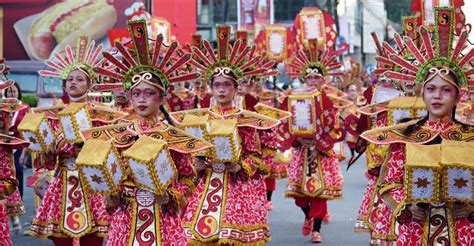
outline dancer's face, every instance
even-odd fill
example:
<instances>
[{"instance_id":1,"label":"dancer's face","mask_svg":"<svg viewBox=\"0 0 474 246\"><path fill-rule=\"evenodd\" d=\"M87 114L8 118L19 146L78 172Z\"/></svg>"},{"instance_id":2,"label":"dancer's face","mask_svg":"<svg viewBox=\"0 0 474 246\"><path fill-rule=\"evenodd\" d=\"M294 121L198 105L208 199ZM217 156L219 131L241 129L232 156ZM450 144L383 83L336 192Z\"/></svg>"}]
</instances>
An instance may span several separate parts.
<instances>
[{"instance_id":1,"label":"dancer's face","mask_svg":"<svg viewBox=\"0 0 474 246\"><path fill-rule=\"evenodd\" d=\"M313 88L317 88L315 89L321 90L321 88L325 81L324 82L324 77L316 75L310 75L306 77L305 82L306 83L308 87Z\"/></svg>"},{"instance_id":2,"label":"dancer's face","mask_svg":"<svg viewBox=\"0 0 474 246\"><path fill-rule=\"evenodd\" d=\"M144 118L151 117L159 114L159 107L164 104L165 98L162 93L161 90L156 87L144 82L142 82L135 86L131 91L131 100L134 111L140 116Z\"/></svg>"},{"instance_id":3,"label":"dancer's face","mask_svg":"<svg viewBox=\"0 0 474 246\"><path fill-rule=\"evenodd\" d=\"M89 77L82 71L78 69L76 69L71 71L65 81L64 85L65 91L69 96L74 97L80 97L87 93L88 89L89 89L90 81Z\"/></svg>"},{"instance_id":4,"label":"dancer's face","mask_svg":"<svg viewBox=\"0 0 474 246\"><path fill-rule=\"evenodd\" d=\"M212 94L219 106L224 107L228 107L232 106L232 102L234 98L237 91L236 81L235 83L232 79L222 76L218 76L213 79L213 81L211 85Z\"/></svg>"},{"instance_id":5,"label":"dancer's face","mask_svg":"<svg viewBox=\"0 0 474 246\"><path fill-rule=\"evenodd\" d=\"M445 118L451 118L453 110L455 106L459 101L459 94L457 88L452 84L444 80L438 75L430 81L424 85L423 92L423 99L425 103L427 110L429 113L429 119L433 121Z\"/></svg>"},{"instance_id":6,"label":"dancer's face","mask_svg":"<svg viewBox=\"0 0 474 246\"><path fill-rule=\"evenodd\" d=\"M113 90L113 95L116 103L119 104L127 104L129 100L126 94L122 88L118 89Z\"/></svg>"}]
</instances>

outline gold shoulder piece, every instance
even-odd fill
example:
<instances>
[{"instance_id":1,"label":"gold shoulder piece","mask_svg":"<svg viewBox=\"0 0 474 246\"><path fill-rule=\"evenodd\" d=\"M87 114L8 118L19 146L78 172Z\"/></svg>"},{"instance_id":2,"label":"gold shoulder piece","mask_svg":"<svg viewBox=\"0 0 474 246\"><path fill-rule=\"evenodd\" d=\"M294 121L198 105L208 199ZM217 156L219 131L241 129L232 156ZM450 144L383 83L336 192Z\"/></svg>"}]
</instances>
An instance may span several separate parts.
<instances>
[{"instance_id":1,"label":"gold shoulder piece","mask_svg":"<svg viewBox=\"0 0 474 246\"><path fill-rule=\"evenodd\" d=\"M191 153L198 152L214 146L212 144L204 140L191 135L180 129L175 127L163 124L157 127L151 129L147 131L142 132L143 135L146 135L154 138L163 140L167 142L170 149L172 149L181 153Z\"/></svg>"},{"instance_id":2,"label":"gold shoulder piece","mask_svg":"<svg viewBox=\"0 0 474 246\"><path fill-rule=\"evenodd\" d=\"M375 115L388 110L388 107L389 101L379 103L371 104L358 108L357 111L362 114L370 116L371 115Z\"/></svg>"},{"instance_id":3,"label":"gold shoulder piece","mask_svg":"<svg viewBox=\"0 0 474 246\"><path fill-rule=\"evenodd\" d=\"M260 103L259 103L254 106L254 109L260 114L280 121L288 118L292 115L290 112L281 110L277 108L273 107Z\"/></svg>"},{"instance_id":4,"label":"gold shoulder piece","mask_svg":"<svg viewBox=\"0 0 474 246\"><path fill-rule=\"evenodd\" d=\"M190 115L202 116L206 114L208 114L209 110L208 108L201 108L197 109L193 109L181 111L171 112L170 111L170 115L177 123L181 124L183 121L185 117L185 115L192 114Z\"/></svg>"},{"instance_id":5,"label":"gold shoulder piece","mask_svg":"<svg viewBox=\"0 0 474 246\"><path fill-rule=\"evenodd\" d=\"M236 114L239 128L240 127L248 127L255 128L261 130L267 130L280 124L280 121L264 115L249 111L245 110L243 110L241 114Z\"/></svg>"},{"instance_id":6,"label":"gold shoulder piece","mask_svg":"<svg viewBox=\"0 0 474 246\"><path fill-rule=\"evenodd\" d=\"M57 119L58 117L57 118L58 113L64 109L64 104L60 104L62 105L58 105L47 107L39 107L33 108L32 107L31 112L36 113L44 113L47 118L53 119Z\"/></svg>"},{"instance_id":7,"label":"gold shoulder piece","mask_svg":"<svg viewBox=\"0 0 474 246\"><path fill-rule=\"evenodd\" d=\"M372 143L379 144L405 143L417 143L419 144L426 143L434 139L440 133L426 126L420 126L417 130L413 132L408 134L404 133L405 129L410 126L415 124L421 119L416 119L408 122L380 128L373 129L365 132L360 135L363 138Z\"/></svg>"},{"instance_id":8,"label":"gold shoulder piece","mask_svg":"<svg viewBox=\"0 0 474 246\"><path fill-rule=\"evenodd\" d=\"M137 133L131 129L130 124L117 124L115 125L110 125L99 127L95 127L81 132L82 138L86 141L90 139L97 139L106 141L113 140L115 147L120 148L125 148L131 146L135 141L135 136L137 136Z\"/></svg>"},{"instance_id":9,"label":"gold shoulder piece","mask_svg":"<svg viewBox=\"0 0 474 246\"><path fill-rule=\"evenodd\" d=\"M107 106L89 104L88 107L88 111L92 121L97 121L102 122L106 124L110 124L118 121L119 120L128 116L128 113L122 112Z\"/></svg>"},{"instance_id":10,"label":"gold shoulder piece","mask_svg":"<svg viewBox=\"0 0 474 246\"><path fill-rule=\"evenodd\" d=\"M328 94L329 99L330 99L333 104L333 106L337 109L343 109L349 107L353 105L353 102L350 101L346 99L332 95L333 94Z\"/></svg>"},{"instance_id":11,"label":"gold shoulder piece","mask_svg":"<svg viewBox=\"0 0 474 246\"><path fill-rule=\"evenodd\" d=\"M441 133L442 138L446 140L463 141L469 142L470 141L474 141L474 126L472 125L465 125L457 124L445 130Z\"/></svg>"}]
</instances>

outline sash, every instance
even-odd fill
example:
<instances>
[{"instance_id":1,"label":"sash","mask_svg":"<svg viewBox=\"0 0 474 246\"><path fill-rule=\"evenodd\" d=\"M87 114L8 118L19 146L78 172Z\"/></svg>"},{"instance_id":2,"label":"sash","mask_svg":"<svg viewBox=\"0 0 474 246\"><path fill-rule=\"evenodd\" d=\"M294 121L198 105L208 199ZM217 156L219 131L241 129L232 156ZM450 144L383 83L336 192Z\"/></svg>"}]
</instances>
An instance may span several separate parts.
<instances>
[{"instance_id":1,"label":"sash","mask_svg":"<svg viewBox=\"0 0 474 246\"><path fill-rule=\"evenodd\" d=\"M303 173L303 177L301 186L303 194L312 197L316 197L320 195L325 189L326 185L323 176L321 159L321 155L318 155L316 161L313 163L308 163L308 159L310 152L308 148L304 146Z\"/></svg>"},{"instance_id":2,"label":"sash","mask_svg":"<svg viewBox=\"0 0 474 246\"><path fill-rule=\"evenodd\" d=\"M161 238L160 210L160 206L155 203L155 193L142 189L137 189L135 196L135 202L132 203L132 221L130 238L128 246L141 246L139 245L155 246L162 245Z\"/></svg>"},{"instance_id":3,"label":"sash","mask_svg":"<svg viewBox=\"0 0 474 246\"><path fill-rule=\"evenodd\" d=\"M438 206L434 206L433 203L429 211L429 215L427 220L424 224L423 237L423 241L422 245L430 246L447 245L456 246L456 235L455 222L452 213L452 209L448 208L445 203Z\"/></svg>"},{"instance_id":4,"label":"sash","mask_svg":"<svg viewBox=\"0 0 474 246\"><path fill-rule=\"evenodd\" d=\"M79 238L91 232L92 226L92 218L88 198L84 191L83 186L79 178L79 174L77 170L70 170L64 167L62 178L63 183L62 196L62 208L60 228L59 229L65 234L73 238Z\"/></svg>"},{"instance_id":5,"label":"sash","mask_svg":"<svg viewBox=\"0 0 474 246\"><path fill-rule=\"evenodd\" d=\"M196 211L196 214L193 222L191 226L191 231L193 235L201 241L207 242L219 238L223 219L226 200L228 177L227 173L225 170L225 164L219 163L215 163L211 171L207 175L203 193Z\"/></svg>"}]
</instances>

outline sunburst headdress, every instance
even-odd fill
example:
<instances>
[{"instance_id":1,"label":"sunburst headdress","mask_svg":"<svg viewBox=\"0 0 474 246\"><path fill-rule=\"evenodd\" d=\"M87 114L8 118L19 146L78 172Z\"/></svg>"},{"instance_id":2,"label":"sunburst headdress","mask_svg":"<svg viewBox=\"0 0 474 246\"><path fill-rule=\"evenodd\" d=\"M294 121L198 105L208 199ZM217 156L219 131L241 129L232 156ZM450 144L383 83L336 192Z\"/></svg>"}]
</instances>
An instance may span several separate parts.
<instances>
[{"instance_id":1,"label":"sunburst headdress","mask_svg":"<svg viewBox=\"0 0 474 246\"><path fill-rule=\"evenodd\" d=\"M322 77L331 76L340 76L344 73L335 70L339 69L343 65L337 61L337 55L331 55L328 50L319 50L318 43L317 39L309 39L307 52L305 52L306 48L300 49L297 54L294 58L288 65L290 69L287 75L294 78L305 78L311 75L316 76Z\"/></svg>"},{"instance_id":2,"label":"sunburst headdress","mask_svg":"<svg viewBox=\"0 0 474 246\"><path fill-rule=\"evenodd\" d=\"M196 72L190 73L184 73L180 68L186 64L191 58L191 54L185 54L178 59L171 59L177 50L178 46L177 42L171 43L166 52L162 53L163 39L163 35L159 34L156 38L153 49L150 56L149 43L146 21L144 20L128 21L128 27L133 43L133 53L130 53L124 45L119 42L116 43L116 47L122 56L123 62L110 53L104 51L103 56L119 70L113 71L97 66L96 71L101 75L122 81L124 89L128 90L142 82L150 84L165 92L168 90L172 83L178 82L182 82L199 78L200 74ZM153 74L160 78L160 83L151 80Z\"/></svg>"},{"instance_id":3,"label":"sunburst headdress","mask_svg":"<svg viewBox=\"0 0 474 246\"><path fill-rule=\"evenodd\" d=\"M51 58L45 61L45 65L53 70L39 70L39 75L47 77L58 77L63 80L65 80L71 71L78 69L84 72L93 80L97 79L97 74L94 69L97 66L101 63L101 59L98 59L103 48L100 44L96 49L94 40L87 36L80 36L77 41L77 45L75 50L68 45L65 49L65 54L54 53Z\"/></svg>"},{"instance_id":4,"label":"sunburst headdress","mask_svg":"<svg viewBox=\"0 0 474 246\"><path fill-rule=\"evenodd\" d=\"M434 39L432 39L430 33L425 27L421 27L419 34L422 43L418 46L412 38L407 36L403 37L402 43L403 47L399 47L400 50L406 50L410 52L411 56L406 56L401 52L384 45L386 57L378 56L377 60L387 66L377 72L382 74L389 79L399 82L405 81L423 85L438 75L444 80L459 88L459 86L466 86L474 81L471 76L474 74L474 68L470 62L474 55L474 50L468 42L468 30L464 27L462 32L457 41L454 41L454 10L450 7L437 7L435 10L435 18ZM459 85L453 81L448 75L449 72L454 73L457 78Z\"/></svg>"},{"instance_id":5,"label":"sunburst headdress","mask_svg":"<svg viewBox=\"0 0 474 246\"><path fill-rule=\"evenodd\" d=\"M232 46L230 43L230 33L231 27L228 25L217 25L217 53L213 50L210 43L206 40L202 41L204 52L196 46L191 47L195 55L190 62L190 64L203 74L205 79L209 81L218 76L223 76L232 80L238 84L240 78L254 76L259 76L263 77L268 76L278 75L278 71L274 70L273 69L275 62L271 61L264 62L266 55L257 55L255 45L249 46L240 39L236 41Z\"/></svg>"},{"instance_id":6,"label":"sunburst headdress","mask_svg":"<svg viewBox=\"0 0 474 246\"><path fill-rule=\"evenodd\" d=\"M4 91L5 90L13 86L16 82L12 79L8 79L6 75L10 72L10 67L8 67L5 63L5 59L1 58L0 61L0 90ZM6 93L2 93L1 97L0 98L0 111L12 112L18 110L22 108L25 106L21 106L20 102L18 99L14 98L4 98L5 95L6 97Z\"/></svg>"}]
</instances>

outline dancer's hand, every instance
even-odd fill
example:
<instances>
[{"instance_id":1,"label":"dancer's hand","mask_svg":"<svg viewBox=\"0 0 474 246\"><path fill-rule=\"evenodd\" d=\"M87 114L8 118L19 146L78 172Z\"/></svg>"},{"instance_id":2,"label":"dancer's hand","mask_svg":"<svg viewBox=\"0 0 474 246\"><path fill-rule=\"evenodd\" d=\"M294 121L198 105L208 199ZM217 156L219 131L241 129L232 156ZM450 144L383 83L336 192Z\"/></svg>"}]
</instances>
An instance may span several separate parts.
<instances>
[{"instance_id":1,"label":"dancer's hand","mask_svg":"<svg viewBox=\"0 0 474 246\"><path fill-rule=\"evenodd\" d=\"M111 196L106 196L105 199L105 204L106 208L108 208L116 206L119 204L120 204L120 197L115 195L109 195Z\"/></svg>"},{"instance_id":2,"label":"dancer's hand","mask_svg":"<svg viewBox=\"0 0 474 246\"><path fill-rule=\"evenodd\" d=\"M160 205L164 205L168 204L170 199L169 200L169 195L166 193L162 195L157 195L156 198L156 203L158 203Z\"/></svg>"},{"instance_id":3,"label":"dancer's hand","mask_svg":"<svg viewBox=\"0 0 474 246\"><path fill-rule=\"evenodd\" d=\"M455 217L459 219L467 218L471 215L470 214L474 212L473 206L469 204L455 204L454 207L454 211Z\"/></svg>"},{"instance_id":4,"label":"dancer's hand","mask_svg":"<svg viewBox=\"0 0 474 246\"><path fill-rule=\"evenodd\" d=\"M226 168L229 172L233 173L237 173L238 172L242 169L241 165L240 165L236 163L234 164L226 164Z\"/></svg>"},{"instance_id":5,"label":"dancer's hand","mask_svg":"<svg viewBox=\"0 0 474 246\"><path fill-rule=\"evenodd\" d=\"M194 166L197 173L198 173L203 170L207 169L207 164L205 159L201 158L195 158Z\"/></svg>"},{"instance_id":6,"label":"dancer's hand","mask_svg":"<svg viewBox=\"0 0 474 246\"><path fill-rule=\"evenodd\" d=\"M415 205L409 205L408 209L409 209L412 214L412 218L420 222L424 221L427 215L426 211L427 210L419 206Z\"/></svg>"}]
</instances>

